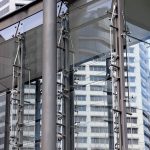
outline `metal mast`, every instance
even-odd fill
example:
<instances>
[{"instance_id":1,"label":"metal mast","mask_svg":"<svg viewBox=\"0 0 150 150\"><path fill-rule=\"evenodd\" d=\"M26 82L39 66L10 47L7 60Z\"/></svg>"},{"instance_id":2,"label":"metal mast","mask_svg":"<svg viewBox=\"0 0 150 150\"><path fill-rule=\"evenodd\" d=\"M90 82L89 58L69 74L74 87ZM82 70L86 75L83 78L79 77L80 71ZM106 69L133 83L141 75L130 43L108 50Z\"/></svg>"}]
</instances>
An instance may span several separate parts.
<instances>
[{"instance_id":1,"label":"metal mast","mask_svg":"<svg viewBox=\"0 0 150 150\"><path fill-rule=\"evenodd\" d=\"M11 126L10 131L11 129L10 138L10 149L14 149L15 148L18 150L22 150L23 148L23 136L24 118L24 88L25 70L25 52L23 39L24 40L22 35L18 35L17 37L17 41L16 41L18 44L17 51L13 66L13 77L11 95Z\"/></svg>"},{"instance_id":2,"label":"metal mast","mask_svg":"<svg viewBox=\"0 0 150 150\"><path fill-rule=\"evenodd\" d=\"M125 36L124 17L124 0L114 0L113 5L112 17L111 19L113 24L111 26L112 30L113 28L114 38L114 47L112 50L111 58L112 76L112 85L113 91L112 89L113 94L114 112L114 117L115 121L114 122L115 142L115 149L118 150L128 150L127 135L127 130L126 113L126 109L125 90L125 86L124 67L124 56L125 40Z\"/></svg>"},{"instance_id":3,"label":"metal mast","mask_svg":"<svg viewBox=\"0 0 150 150\"><path fill-rule=\"evenodd\" d=\"M57 11L57 1L55 0L44 0L43 11L44 11L43 30L43 75L42 73L43 79L42 99L42 146L42 150L56 150L56 98L57 100L56 91L56 87L57 77L56 73L57 67L57 45L56 47L57 39L57 25L56 21Z\"/></svg>"},{"instance_id":4,"label":"metal mast","mask_svg":"<svg viewBox=\"0 0 150 150\"><path fill-rule=\"evenodd\" d=\"M60 5L60 9L59 11L57 23L58 31L58 40L57 44L58 60L58 74L60 78L60 80L58 77L57 88L58 86L57 93L58 91L57 97L58 95L57 104L57 130L58 128L57 137L57 148L60 150L73 150L74 144L74 139L73 141L74 136L73 131L74 133L74 121L73 117L70 116L73 115L72 111L74 110L73 101L73 93L72 89L73 75L72 76L73 70L71 66L70 67L69 48L69 23L68 8L68 4L66 1L62 1ZM66 7L66 12L63 11L62 5Z\"/></svg>"},{"instance_id":5,"label":"metal mast","mask_svg":"<svg viewBox=\"0 0 150 150\"><path fill-rule=\"evenodd\" d=\"M119 70L118 75L120 76L120 80L119 91L120 89L119 95L119 99L120 113L120 137L123 137L121 138L120 139L120 149L125 150L129 149L128 148L127 137L127 130L126 113L126 107L125 90L125 83L124 66L124 50L125 38L124 34L125 30L124 23L124 0L117 0L118 6L118 38L118 48L116 44L116 47L118 49L119 57L120 58L119 61L120 72Z\"/></svg>"},{"instance_id":6,"label":"metal mast","mask_svg":"<svg viewBox=\"0 0 150 150\"><path fill-rule=\"evenodd\" d=\"M5 109L6 113L5 122L5 135L4 144L4 148L5 150L9 150L9 143L10 137L9 139L10 133L10 101L11 93L9 89L7 92L6 90L6 105Z\"/></svg>"},{"instance_id":7,"label":"metal mast","mask_svg":"<svg viewBox=\"0 0 150 150\"><path fill-rule=\"evenodd\" d=\"M41 88L41 84L40 79L37 79L36 82L36 90L35 105L35 150L40 150L40 128L41 124L40 126L41 121L41 117L40 113L41 107L41 90L40 92Z\"/></svg>"}]
</instances>

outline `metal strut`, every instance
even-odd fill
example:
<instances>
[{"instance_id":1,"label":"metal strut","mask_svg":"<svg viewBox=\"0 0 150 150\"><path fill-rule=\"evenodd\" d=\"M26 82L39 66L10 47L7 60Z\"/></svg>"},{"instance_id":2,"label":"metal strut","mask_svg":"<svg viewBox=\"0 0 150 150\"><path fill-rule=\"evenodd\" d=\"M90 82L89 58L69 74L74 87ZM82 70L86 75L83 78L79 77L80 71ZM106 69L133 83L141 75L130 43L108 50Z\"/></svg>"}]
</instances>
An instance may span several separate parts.
<instances>
[{"instance_id":1,"label":"metal strut","mask_svg":"<svg viewBox=\"0 0 150 150\"><path fill-rule=\"evenodd\" d=\"M17 37L17 41L16 41L18 45L17 50L16 56L13 65L13 77L12 82L11 99L11 117L10 138L10 149L12 149L13 150L14 148L18 150L22 150L23 148L23 129L24 123L23 125L24 107L24 84L25 66L25 57L23 45L23 40L24 40L22 35L18 35Z\"/></svg>"},{"instance_id":2,"label":"metal strut","mask_svg":"<svg viewBox=\"0 0 150 150\"><path fill-rule=\"evenodd\" d=\"M127 131L126 112L126 108L125 91L124 62L124 45L125 47L124 28L124 0L115 0L113 3L113 8L111 21L110 32L112 29L114 37L113 40L114 46L112 46L111 58L111 62L112 80L112 86L113 100L114 124L114 140L115 144L114 145L114 149L119 150L128 150L127 135Z\"/></svg>"},{"instance_id":3,"label":"metal strut","mask_svg":"<svg viewBox=\"0 0 150 150\"><path fill-rule=\"evenodd\" d=\"M61 71L58 72L59 79L57 81L57 124L57 149L60 150L72 150L71 146L73 146L69 143L71 143L71 124L70 117L71 111L70 107L71 103L70 92L70 73L69 54L69 20L68 13L65 13L58 17L58 25L60 29L59 38L58 36L57 50L59 57Z\"/></svg>"}]
</instances>

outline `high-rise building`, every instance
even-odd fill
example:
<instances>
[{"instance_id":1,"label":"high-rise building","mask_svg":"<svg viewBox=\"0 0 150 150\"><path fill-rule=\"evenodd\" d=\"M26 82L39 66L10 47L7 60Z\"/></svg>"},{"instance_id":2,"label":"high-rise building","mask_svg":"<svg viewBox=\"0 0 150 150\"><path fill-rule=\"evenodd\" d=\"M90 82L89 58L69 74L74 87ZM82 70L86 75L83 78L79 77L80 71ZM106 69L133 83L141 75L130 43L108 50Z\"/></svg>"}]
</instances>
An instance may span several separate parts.
<instances>
[{"instance_id":1,"label":"high-rise building","mask_svg":"<svg viewBox=\"0 0 150 150\"><path fill-rule=\"evenodd\" d=\"M80 65L76 74L76 79L77 85L75 85L75 139L75 146L77 150L110 150L110 136L113 137L110 130L109 122L113 123L112 122L109 111L111 107L108 102L108 96L111 92L106 79L106 63L105 59L99 59L91 60ZM149 74L148 53L145 45L141 43L128 48L128 67L125 67L125 75L129 77L125 80L130 82L126 83L126 93L129 89L129 98L130 104L127 105L127 110L133 114L131 115L127 115L127 124L128 138L129 150L149 150L150 140L150 132L149 127L150 123L149 118L149 99L150 97L148 93L149 89L149 81L148 83ZM35 92L34 87L30 92L28 87L26 87L25 91L25 100L26 102L24 120L25 120L24 137L24 149L34 149L34 125L35 121L34 119L35 111L34 113ZM0 10L0 16L2 16L24 5L24 3L18 3L14 0L12 4L11 3L11 0L0 0L0 6L2 6ZM83 39L85 43L80 46L84 50L89 48L96 49L99 53L99 48L105 52L107 49L100 47L100 44L94 43L94 47L90 42L95 40L99 41L99 37L94 39L94 37L85 39L84 40L83 35L80 40ZM84 30L87 38L93 31L89 30ZM6 104L1 101L0 102L1 107L5 108ZM3 149L4 144L0 142L0 146ZM2 128L6 125L3 121L1 128ZM0 138L4 139L3 137L4 133L2 133ZM97 35L100 33L94 30ZM100 38L104 38L102 34ZM16 117L14 114L14 121ZM10 3L13 7L10 7ZM98 24L100 30L100 24ZM97 27L94 25L94 29ZM125 96L128 96L127 92ZM1 114L1 115L3 119L3 114ZM88 40L87 44L85 41ZM103 29L104 31L107 29Z\"/></svg>"},{"instance_id":2,"label":"high-rise building","mask_svg":"<svg viewBox=\"0 0 150 150\"><path fill-rule=\"evenodd\" d=\"M108 106L108 102L107 100L108 96L108 92L106 76L106 57L101 57L103 58L97 58L82 64L78 67L77 66L78 71L76 73L75 77L77 84L76 86L75 84L75 146L77 150L88 150L109 149L109 128L108 123L110 118L107 116L109 116L108 111L111 106Z\"/></svg>"},{"instance_id":3,"label":"high-rise building","mask_svg":"<svg viewBox=\"0 0 150 150\"><path fill-rule=\"evenodd\" d=\"M25 5L30 3L31 2L35 0L0 0L0 17L1 17L13 11L15 11L15 10L20 8Z\"/></svg>"},{"instance_id":4,"label":"high-rise building","mask_svg":"<svg viewBox=\"0 0 150 150\"><path fill-rule=\"evenodd\" d=\"M149 104L150 100L149 89L150 91L149 80L149 57L148 59L149 54L148 52L147 45L142 43L140 43L133 46L128 49L128 71L129 89L129 93L131 109L132 115L127 117L128 127L128 131L129 135L128 136L129 148L131 149L135 148L141 150L149 150L150 148L150 118L149 120L150 115L149 108L150 110L150 106Z\"/></svg>"},{"instance_id":5,"label":"high-rise building","mask_svg":"<svg viewBox=\"0 0 150 150\"><path fill-rule=\"evenodd\" d=\"M13 104L13 109L11 106L11 94L10 92L8 93L2 93L0 96L0 150L8 150L12 148L14 150L15 150L15 146L11 145L10 138L16 140L17 135L16 134L17 115L17 102ZM34 150L35 144L34 145L35 141L35 86L33 83L31 86L30 84L30 89L28 85L25 86L24 95L24 124L23 131L24 129L23 136L23 149L26 150ZM11 122L11 118L12 116L12 120Z\"/></svg>"},{"instance_id":6,"label":"high-rise building","mask_svg":"<svg viewBox=\"0 0 150 150\"><path fill-rule=\"evenodd\" d=\"M77 71L75 74L75 83L77 83L75 86L75 144L76 150L111 150L113 135L113 131L111 127L112 123L112 118L111 114L113 113L108 97L111 96L111 87L106 77L106 56L98 58L89 60L83 63L76 67ZM132 113L132 115L127 115L127 121L128 143L129 150L149 150L150 140L150 132L149 128L150 124L150 112L149 114L150 107L149 103L150 99L149 88L149 67L148 52L146 46L142 43L134 45L128 48L127 54L127 58L128 66L125 65L125 71L126 81L125 85L126 89L126 97L129 97L129 103L127 100L127 111ZM25 122L24 131L24 149L34 150L35 130L35 86L34 84L30 86L30 89L27 85L25 88L25 99L24 124ZM5 125L5 116L6 100L5 102L6 97L2 95L2 99L0 102L1 111L0 134L1 141L0 145L0 149L4 149L4 145ZM124 54L124 55L126 59L126 54ZM15 121L15 115L14 118Z\"/></svg>"},{"instance_id":7,"label":"high-rise building","mask_svg":"<svg viewBox=\"0 0 150 150\"><path fill-rule=\"evenodd\" d=\"M35 84L33 83L29 85L25 85L24 94L24 107L23 124L23 150L34 150L35 148L35 114ZM12 121L10 121L10 144L9 147L10 149L15 150L17 149L15 141L17 141L17 136L18 138L17 132L18 116L17 112L19 108L18 109L18 105L17 101L13 104L13 108L11 109L10 110L10 120L12 116ZM12 101L12 98L11 99Z\"/></svg>"},{"instance_id":8,"label":"high-rise building","mask_svg":"<svg viewBox=\"0 0 150 150\"><path fill-rule=\"evenodd\" d=\"M113 120L109 116L108 111L110 107L108 104L108 92L107 90L111 88L107 86L107 82L105 77L106 73L106 63L104 59L103 60L99 58L82 64L78 68L78 70L75 76L77 83L75 90L75 105L76 103L75 123L77 130L76 129L75 140L76 144L75 145L77 150L110 150L110 137L113 136L109 134L110 128L108 121ZM142 42L133 46L129 47L127 53L127 58L125 53L124 55L127 60L127 66L125 65L125 71L126 81L125 85L126 91L126 96L129 101L127 101L127 112L131 112L132 116L127 114L127 124L128 140L128 144L129 150L149 150L150 140L150 132L149 128L150 124L150 115L149 110L150 106L149 104L150 100L150 96L148 91L150 90L149 83L149 67L148 52L146 46Z\"/></svg>"},{"instance_id":9,"label":"high-rise building","mask_svg":"<svg viewBox=\"0 0 150 150\"><path fill-rule=\"evenodd\" d=\"M0 96L0 150L8 149L8 147L9 143L7 139L9 138L9 101L6 101L8 95L5 93L1 93Z\"/></svg>"}]
</instances>

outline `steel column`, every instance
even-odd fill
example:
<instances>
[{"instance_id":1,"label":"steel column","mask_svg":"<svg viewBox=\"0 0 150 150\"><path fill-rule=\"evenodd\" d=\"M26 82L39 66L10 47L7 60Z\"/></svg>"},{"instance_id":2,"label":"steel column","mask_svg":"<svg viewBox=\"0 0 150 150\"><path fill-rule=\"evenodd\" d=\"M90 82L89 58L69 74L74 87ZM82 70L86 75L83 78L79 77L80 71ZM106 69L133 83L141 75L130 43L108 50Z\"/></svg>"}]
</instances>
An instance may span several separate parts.
<instances>
[{"instance_id":1,"label":"steel column","mask_svg":"<svg viewBox=\"0 0 150 150\"><path fill-rule=\"evenodd\" d=\"M72 67L70 67L70 73L69 77L70 81L70 117L71 115L70 120L70 150L74 150L74 68Z\"/></svg>"},{"instance_id":2,"label":"steel column","mask_svg":"<svg viewBox=\"0 0 150 150\"><path fill-rule=\"evenodd\" d=\"M42 101L42 150L56 150L56 86L57 78L56 74L57 66L57 50L56 46L57 40L56 36L57 32L57 25L56 21L57 9L57 1L55 0L44 0L44 6L43 4L44 11L44 15L43 20L44 18L43 25L43 57L42 55L43 61L43 70L42 77L43 75Z\"/></svg>"},{"instance_id":3,"label":"steel column","mask_svg":"<svg viewBox=\"0 0 150 150\"><path fill-rule=\"evenodd\" d=\"M36 81L36 91L35 106L35 150L40 150L40 127L41 115L40 117L41 106L40 101L41 103L41 97L40 86L41 88L40 84L40 80L38 78Z\"/></svg>"},{"instance_id":4,"label":"steel column","mask_svg":"<svg viewBox=\"0 0 150 150\"><path fill-rule=\"evenodd\" d=\"M124 0L114 0L113 2L113 6L111 22L114 24L110 26L113 30L114 37L113 39L114 43L114 48L111 47L111 52L112 50L111 57L112 77L112 88L113 98L114 124L114 138L115 142L114 149L121 150L128 150L127 135L127 130L126 113L126 109L125 90L125 83L124 64L124 49L126 46L126 38L125 40L126 30L124 16ZM110 32L111 34L111 30L110 28Z\"/></svg>"},{"instance_id":5,"label":"steel column","mask_svg":"<svg viewBox=\"0 0 150 150\"><path fill-rule=\"evenodd\" d=\"M110 74L111 76L110 66L111 60L110 56L107 56L106 54L106 71L107 87L107 98L108 114L108 126L109 142L109 149L112 150L113 150L114 146L114 142L113 129L113 123L112 119L113 121L113 117L112 106L113 106L112 101L112 91L111 93L112 89L112 84Z\"/></svg>"},{"instance_id":6,"label":"steel column","mask_svg":"<svg viewBox=\"0 0 150 150\"><path fill-rule=\"evenodd\" d=\"M18 139L19 137L18 141L20 145L18 146L20 147L19 150L22 150L23 148L23 134L24 118L24 88L25 72L25 46L24 42L25 42L23 38L25 37L21 37L21 39L20 39L22 42L21 41L20 54L21 52L20 57L21 62L20 71L21 71L20 74L20 82L19 86L18 86L20 90L19 93L20 91L19 100L20 100L19 103L18 114L19 118L18 116L18 128L19 126L20 130L18 130Z\"/></svg>"},{"instance_id":7,"label":"steel column","mask_svg":"<svg viewBox=\"0 0 150 150\"><path fill-rule=\"evenodd\" d=\"M119 77L120 75L120 90L119 94L120 94L119 104L121 113L120 116L120 130L121 128L120 135L120 142L121 150L128 150L127 135L127 130L126 113L126 109L125 92L125 82L124 65L124 43L125 45L124 32L125 32L124 29L125 29L124 26L124 0L117 0L118 6L118 44L119 60L120 72Z\"/></svg>"},{"instance_id":8,"label":"steel column","mask_svg":"<svg viewBox=\"0 0 150 150\"><path fill-rule=\"evenodd\" d=\"M11 112L12 118L13 120L13 116L15 113L16 117L16 128L12 129L11 130L11 131L16 130L16 136L15 133L13 138L12 136L10 137L15 139L11 144L15 144L12 146L14 147L15 145L17 150L22 150L23 148L23 136L24 118L24 88L25 70L25 44L24 37L22 35L18 35L17 40L18 46L17 46L18 48L15 61L14 62L13 67L14 73L13 78L12 95L12 101L15 101L15 105L14 106L12 102L12 109L12 110L16 110L16 113ZM16 85L14 84L17 84L17 88L15 88ZM17 108L13 108L15 106L17 106Z\"/></svg>"},{"instance_id":9,"label":"steel column","mask_svg":"<svg viewBox=\"0 0 150 150\"><path fill-rule=\"evenodd\" d=\"M71 128L70 123L70 117L71 119L70 112L70 90L69 77L70 73L69 56L69 34L68 36L69 29L69 25L68 16L67 13L64 17L63 21L64 27L63 44L64 42L64 72L63 70L64 74L64 86L65 84L64 90L63 90L66 95L68 95L68 97L64 97L65 107L64 105L65 111L65 141L64 146L65 144L65 150L71 150L70 147L70 126Z\"/></svg>"},{"instance_id":10,"label":"steel column","mask_svg":"<svg viewBox=\"0 0 150 150\"><path fill-rule=\"evenodd\" d=\"M11 92L8 90L6 93L6 100L5 115L5 133L4 144L4 148L5 150L9 150L9 143L10 129L10 100Z\"/></svg>"},{"instance_id":11,"label":"steel column","mask_svg":"<svg viewBox=\"0 0 150 150\"><path fill-rule=\"evenodd\" d=\"M126 113L126 109L125 90L125 83L124 64L124 56L125 38L124 34L125 36L124 13L124 0L117 0L113 2L116 3L115 14L113 27L114 31L114 36L115 54L114 52L116 59L116 68L114 65L116 72L116 77L117 87L115 87L117 91L118 106L117 110L114 111L119 114L118 119L119 126L119 130L117 129L119 133L118 142L116 146L119 145L119 149L122 150L128 150L127 135L127 130Z\"/></svg>"},{"instance_id":12,"label":"steel column","mask_svg":"<svg viewBox=\"0 0 150 150\"><path fill-rule=\"evenodd\" d=\"M10 149L13 149L15 146L17 150L22 150L23 148L23 136L24 118L24 88L25 70L25 56L26 52L25 47L25 40L23 36L22 35L18 35L17 38L17 51L15 59L13 65L13 77L11 95L11 120L10 145ZM16 118L14 119L13 116L15 116L16 114ZM14 120L15 120L15 124L14 123L13 125ZM16 127L14 126L15 125L16 125ZM17 111L14 111L15 110Z\"/></svg>"}]
</instances>

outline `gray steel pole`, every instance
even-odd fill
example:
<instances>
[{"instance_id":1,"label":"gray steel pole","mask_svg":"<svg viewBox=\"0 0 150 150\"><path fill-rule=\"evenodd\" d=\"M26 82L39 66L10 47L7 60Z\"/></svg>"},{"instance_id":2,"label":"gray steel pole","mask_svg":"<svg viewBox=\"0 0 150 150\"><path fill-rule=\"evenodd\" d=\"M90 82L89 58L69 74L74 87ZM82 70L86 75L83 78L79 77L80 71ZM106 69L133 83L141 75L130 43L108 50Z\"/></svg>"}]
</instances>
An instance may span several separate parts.
<instances>
[{"instance_id":1,"label":"gray steel pole","mask_svg":"<svg viewBox=\"0 0 150 150\"><path fill-rule=\"evenodd\" d=\"M68 36L69 28L69 22L68 17L69 16L65 15L63 20L64 28L64 34L65 34L63 38L64 48L65 52L64 50L64 82L65 86L64 93L70 97L70 89L69 76L70 72L69 57L69 34ZM64 105L65 111L65 141L64 146L65 144L65 150L71 150L70 147L71 138L70 137L70 117L71 119L70 112L70 98L65 97L64 99L65 103Z\"/></svg>"},{"instance_id":2,"label":"gray steel pole","mask_svg":"<svg viewBox=\"0 0 150 150\"><path fill-rule=\"evenodd\" d=\"M41 100L41 96L40 87L41 89L40 83L40 79L37 79L36 82L36 90L35 105L35 150L40 150L40 123L41 119L39 118L41 118L40 114L41 110L41 103L40 105Z\"/></svg>"},{"instance_id":3,"label":"gray steel pole","mask_svg":"<svg viewBox=\"0 0 150 150\"><path fill-rule=\"evenodd\" d=\"M120 145L120 149L123 150L128 150L127 135L127 130L126 113L126 109L125 92L125 82L124 65L124 43L125 45L124 30L124 0L117 0L118 6L118 20L117 25L118 23L118 38L117 38L119 58L119 75L120 79L119 92L119 105L121 113L120 114Z\"/></svg>"},{"instance_id":4,"label":"gray steel pole","mask_svg":"<svg viewBox=\"0 0 150 150\"><path fill-rule=\"evenodd\" d=\"M19 98L17 111L18 118L17 123L17 139L18 137L17 142L18 150L23 150L23 133L24 117L24 89L25 73L25 56L26 52L24 51L26 51L25 46L25 41L24 36L21 35L18 39L19 44L20 48L20 64L19 69L20 73L20 77L18 81L18 89L19 93L18 98Z\"/></svg>"},{"instance_id":5,"label":"gray steel pole","mask_svg":"<svg viewBox=\"0 0 150 150\"><path fill-rule=\"evenodd\" d=\"M57 66L57 45L56 47L57 40L57 36L56 32L57 28L56 20L57 10L57 1L55 0L44 0L43 3L44 1L43 7L44 15L43 20L44 18L43 27L43 65L43 75L42 102L42 150L56 150L56 84L57 78L56 74Z\"/></svg>"},{"instance_id":6,"label":"gray steel pole","mask_svg":"<svg viewBox=\"0 0 150 150\"><path fill-rule=\"evenodd\" d=\"M125 26L124 21L125 23L124 16L124 0L116 0L115 2L114 0L113 6L115 6L115 14L116 14L113 20L114 38L113 37L114 42L114 46L115 46L114 50L116 58L116 59L112 61L115 61L116 68L114 65L116 72L116 78L114 82L117 83L117 94L115 97L119 105L115 106L115 110L116 109L114 114L116 114L115 119L117 119L119 124L114 127L114 132L115 130L117 134L116 138L115 149L124 150L128 150L127 133L126 111L125 89L125 83L124 64L124 49L126 45L125 38ZM117 123L114 123L114 125L117 124ZM119 134L118 136L118 132L119 130ZM116 86L115 83L114 86ZM114 121L116 122L116 120ZM115 92L116 94L116 91Z\"/></svg>"},{"instance_id":7,"label":"gray steel pole","mask_svg":"<svg viewBox=\"0 0 150 150\"><path fill-rule=\"evenodd\" d=\"M74 68L72 67L70 67L70 73L69 77L70 81L69 80L70 84L70 150L74 150L74 86L73 88L74 84Z\"/></svg>"},{"instance_id":8,"label":"gray steel pole","mask_svg":"<svg viewBox=\"0 0 150 150\"><path fill-rule=\"evenodd\" d=\"M111 59L109 55L107 56L106 54L106 71L107 87L107 98L108 114L108 126L109 142L109 149L112 150L113 150L114 146L114 142L113 131L113 123L112 119L113 121L112 106L113 106L112 101L112 91L111 93L112 89L112 84L110 74L111 76L110 67L110 62L111 64L110 59Z\"/></svg>"},{"instance_id":9,"label":"gray steel pole","mask_svg":"<svg viewBox=\"0 0 150 150\"><path fill-rule=\"evenodd\" d=\"M5 150L9 150L9 143L10 129L10 99L11 93L8 89L6 92L6 100L5 115L5 133L4 144L4 148Z\"/></svg>"}]
</instances>

